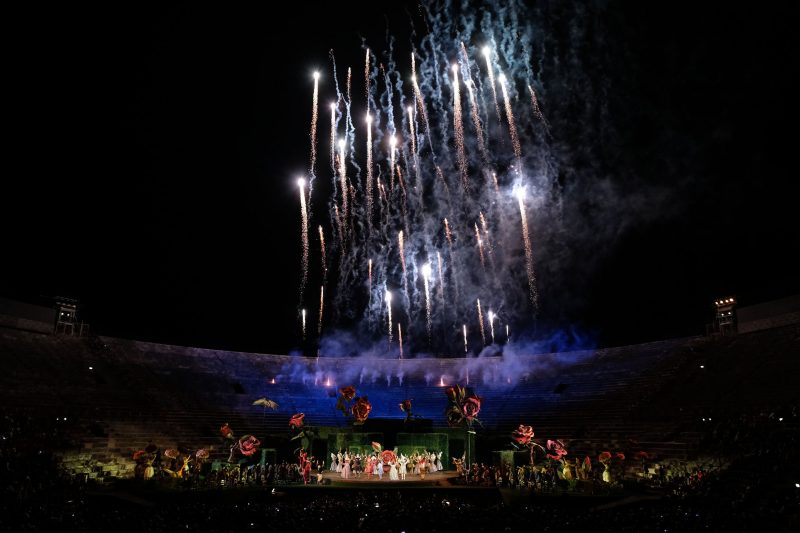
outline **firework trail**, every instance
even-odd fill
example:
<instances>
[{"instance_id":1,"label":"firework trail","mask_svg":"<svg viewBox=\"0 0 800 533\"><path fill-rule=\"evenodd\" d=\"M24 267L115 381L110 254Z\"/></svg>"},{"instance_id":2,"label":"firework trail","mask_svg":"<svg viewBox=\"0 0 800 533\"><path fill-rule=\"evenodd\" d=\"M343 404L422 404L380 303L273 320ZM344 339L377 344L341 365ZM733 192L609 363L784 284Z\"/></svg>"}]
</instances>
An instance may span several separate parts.
<instances>
[{"instance_id":1,"label":"firework trail","mask_svg":"<svg viewBox=\"0 0 800 533\"><path fill-rule=\"evenodd\" d=\"M510 325L506 324L506 341L508 342L510 339L510 335L509 326Z\"/></svg>"},{"instance_id":2,"label":"firework trail","mask_svg":"<svg viewBox=\"0 0 800 533\"><path fill-rule=\"evenodd\" d=\"M370 77L369 73L370 61L370 50L366 48L365 67L364 71L365 75L365 96L367 107L367 113L369 114L370 110L369 106L370 100Z\"/></svg>"},{"instance_id":3,"label":"firework trail","mask_svg":"<svg viewBox=\"0 0 800 533\"><path fill-rule=\"evenodd\" d=\"M331 168L335 170L335 157L336 135L336 115L337 107L336 103L330 103L331 115L331 119L330 142L330 162Z\"/></svg>"},{"instance_id":4,"label":"firework trail","mask_svg":"<svg viewBox=\"0 0 800 533\"><path fill-rule=\"evenodd\" d=\"M301 214L302 257L302 274L300 288L300 301L302 304L304 292L308 277L309 248L308 225L308 215L306 205L305 190L306 180L300 177L297 181L299 189Z\"/></svg>"},{"instance_id":5,"label":"firework trail","mask_svg":"<svg viewBox=\"0 0 800 533\"><path fill-rule=\"evenodd\" d=\"M464 63L467 74L465 78L465 85L467 89L470 103L470 109L472 121L476 132L478 147L483 158L484 164L488 164L489 160L489 155L486 150L483 128L481 122L479 114L479 108L473 90L473 84L469 64L469 58L464 43L460 43Z\"/></svg>"},{"instance_id":6,"label":"firework trail","mask_svg":"<svg viewBox=\"0 0 800 533\"><path fill-rule=\"evenodd\" d=\"M302 309L301 311L302 323L302 337L304 341L306 337L306 309Z\"/></svg>"},{"instance_id":7,"label":"firework trail","mask_svg":"<svg viewBox=\"0 0 800 533\"><path fill-rule=\"evenodd\" d=\"M495 343L495 339L494 326L493 324L495 316L492 310L488 310L488 320L490 325L490 329L492 342L493 345Z\"/></svg>"},{"instance_id":8,"label":"firework trail","mask_svg":"<svg viewBox=\"0 0 800 533\"><path fill-rule=\"evenodd\" d=\"M320 286L320 296L319 315L317 333L317 338L321 337L321 333L323 320L324 306L324 286Z\"/></svg>"},{"instance_id":9,"label":"firework trail","mask_svg":"<svg viewBox=\"0 0 800 533\"><path fill-rule=\"evenodd\" d=\"M460 88L458 78L458 64L452 65L453 77L453 106L454 128L454 137L456 145L458 166L461 179L465 194L469 194L469 187L468 174L464 144L464 138L460 92Z\"/></svg>"},{"instance_id":10,"label":"firework trail","mask_svg":"<svg viewBox=\"0 0 800 533\"><path fill-rule=\"evenodd\" d=\"M321 268L323 275L323 284L326 284L327 280L327 271L326 248L323 228L320 224L318 227L320 243L321 263Z\"/></svg>"},{"instance_id":11,"label":"firework trail","mask_svg":"<svg viewBox=\"0 0 800 533\"><path fill-rule=\"evenodd\" d=\"M493 182L496 194L499 195L500 193L498 180L495 172L492 172L492 174Z\"/></svg>"},{"instance_id":12,"label":"firework trail","mask_svg":"<svg viewBox=\"0 0 800 533\"><path fill-rule=\"evenodd\" d=\"M525 192L524 188L520 187L516 191L516 195L518 199L520 213L525 253L526 269L529 285L529 297L534 309L534 316L538 310L538 292L536 286L536 279L533 264L533 256L524 202Z\"/></svg>"},{"instance_id":13,"label":"firework trail","mask_svg":"<svg viewBox=\"0 0 800 533\"><path fill-rule=\"evenodd\" d=\"M496 88L493 71L492 61L491 60L492 52L490 47L484 45L482 52L485 57L489 80L492 92L495 109L497 114L498 120L502 121L502 116L501 114L497 97Z\"/></svg>"},{"instance_id":14,"label":"firework trail","mask_svg":"<svg viewBox=\"0 0 800 533\"><path fill-rule=\"evenodd\" d=\"M346 174L346 168L345 153L346 141L342 139L338 142L340 151L339 156L339 167L340 185L342 196L341 228L342 240L345 240L348 232L349 212L349 189Z\"/></svg>"},{"instance_id":15,"label":"firework trail","mask_svg":"<svg viewBox=\"0 0 800 533\"><path fill-rule=\"evenodd\" d=\"M462 325L463 334L464 352L467 353L468 351L467 330L466 324Z\"/></svg>"},{"instance_id":16,"label":"firework trail","mask_svg":"<svg viewBox=\"0 0 800 533\"><path fill-rule=\"evenodd\" d=\"M483 318L480 301L481 300L477 299L477 313L479 325L479 328L483 344L486 345L486 340L484 326Z\"/></svg>"},{"instance_id":17,"label":"firework trail","mask_svg":"<svg viewBox=\"0 0 800 533\"><path fill-rule=\"evenodd\" d=\"M372 223L373 201L373 191L372 187L373 179L372 137L372 116L368 114L366 118L367 126L367 160L366 207L367 211L366 215L367 221L367 235L371 235Z\"/></svg>"},{"instance_id":18,"label":"firework trail","mask_svg":"<svg viewBox=\"0 0 800 533\"><path fill-rule=\"evenodd\" d=\"M368 259L368 309L371 309L372 295L372 263L373 265L372 259Z\"/></svg>"},{"instance_id":19,"label":"firework trail","mask_svg":"<svg viewBox=\"0 0 800 533\"><path fill-rule=\"evenodd\" d=\"M416 139L415 123L414 114L414 110L413 106L408 106L407 111L409 119L409 123L411 144L413 167L414 166L417 178L419 182L418 161Z\"/></svg>"},{"instance_id":20,"label":"firework trail","mask_svg":"<svg viewBox=\"0 0 800 533\"><path fill-rule=\"evenodd\" d=\"M430 127L427 113L425 107L424 101L419 87L416 72L415 57L413 52L411 56L412 74L412 84L414 93L414 97L425 125L425 134L429 141L431 152L433 152L432 142L430 132Z\"/></svg>"},{"instance_id":21,"label":"firework trail","mask_svg":"<svg viewBox=\"0 0 800 533\"><path fill-rule=\"evenodd\" d=\"M521 176L521 148L514 117L513 112L506 87L506 80L505 75L501 73L498 79L503 95L506 113L512 144L517 161L517 171Z\"/></svg>"},{"instance_id":22,"label":"firework trail","mask_svg":"<svg viewBox=\"0 0 800 533\"><path fill-rule=\"evenodd\" d=\"M492 272L496 272L496 269L494 259L493 248L492 246L487 222L483 212L479 212L479 216L484 235L488 253L490 263Z\"/></svg>"},{"instance_id":23,"label":"firework trail","mask_svg":"<svg viewBox=\"0 0 800 533\"><path fill-rule=\"evenodd\" d=\"M388 320L388 341L391 346L392 340L392 312L391 308L392 294L389 290L386 290L385 295L385 301L387 310Z\"/></svg>"},{"instance_id":24,"label":"firework trail","mask_svg":"<svg viewBox=\"0 0 800 533\"><path fill-rule=\"evenodd\" d=\"M397 143L397 139L395 135L392 135L389 140L390 146L390 192L394 192L395 178L396 150Z\"/></svg>"},{"instance_id":25,"label":"firework trail","mask_svg":"<svg viewBox=\"0 0 800 533\"><path fill-rule=\"evenodd\" d=\"M481 238L477 223L475 223L474 228L475 229L476 241L478 246L480 258L481 265L485 272L485 261L483 247L483 242Z\"/></svg>"},{"instance_id":26,"label":"firework trail","mask_svg":"<svg viewBox=\"0 0 800 533\"><path fill-rule=\"evenodd\" d=\"M310 158L310 165L309 174L310 178L309 187L309 204L313 188L313 184L316 176L317 139L318 102L318 85L320 74L319 72L314 72L314 86L312 102L312 116L310 130L310 139L311 143Z\"/></svg>"},{"instance_id":27,"label":"firework trail","mask_svg":"<svg viewBox=\"0 0 800 533\"><path fill-rule=\"evenodd\" d=\"M407 274L405 257L404 240L403 231L401 230L398 234L398 242L400 259L402 268L403 280L404 291L406 299L408 300L408 293Z\"/></svg>"},{"instance_id":28,"label":"firework trail","mask_svg":"<svg viewBox=\"0 0 800 533\"><path fill-rule=\"evenodd\" d=\"M536 95L531 85L529 83L527 86L529 90L531 97L531 102L534 114L542 123L546 129L550 130L550 125L546 119L541 111Z\"/></svg>"},{"instance_id":29,"label":"firework trail","mask_svg":"<svg viewBox=\"0 0 800 533\"><path fill-rule=\"evenodd\" d=\"M402 330L400 322L399 321L397 325L398 331L399 351L399 355L400 359L402 359L404 355L403 350L403 343Z\"/></svg>"},{"instance_id":30,"label":"firework trail","mask_svg":"<svg viewBox=\"0 0 800 533\"><path fill-rule=\"evenodd\" d=\"M427 328L428 337L430 344L432 326L431 315L430 294L429 287L432 270L430 263L427 263L422 266L422 271L424 283L426 306Z\"/></svg>"},{"instance_id":31,"label":"firework trail","mask_svg":"<svg viewBox=\"0 0 800 533\"><path fill-rule=\"evenodd\" d=\"M437 290L441 303L443 310L445 305L444 294L444 280L441 253L437 250L437 266L439 281L438 285Z\"/></svg>"}]
</instances>

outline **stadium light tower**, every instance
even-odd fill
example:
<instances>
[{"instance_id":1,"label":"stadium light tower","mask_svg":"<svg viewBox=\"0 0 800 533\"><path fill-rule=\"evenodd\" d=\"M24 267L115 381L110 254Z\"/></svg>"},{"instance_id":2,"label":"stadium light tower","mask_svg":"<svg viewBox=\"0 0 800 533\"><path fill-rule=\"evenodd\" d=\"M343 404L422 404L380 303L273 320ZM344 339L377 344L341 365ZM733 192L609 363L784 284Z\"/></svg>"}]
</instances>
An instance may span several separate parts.
<instances>
[{"instance_id":1,"label":"stadium light tower","mask_svg":"<svg viewBox=\"0 0 800 533\"><path fill-rule=\"evenodd\" d=\"M715 309L715 314L714 329L722 335L736 334L736 316L735 312L736 298L732 296L729 297L721 298L714 301Z\"/></svg>"}]
</instances>

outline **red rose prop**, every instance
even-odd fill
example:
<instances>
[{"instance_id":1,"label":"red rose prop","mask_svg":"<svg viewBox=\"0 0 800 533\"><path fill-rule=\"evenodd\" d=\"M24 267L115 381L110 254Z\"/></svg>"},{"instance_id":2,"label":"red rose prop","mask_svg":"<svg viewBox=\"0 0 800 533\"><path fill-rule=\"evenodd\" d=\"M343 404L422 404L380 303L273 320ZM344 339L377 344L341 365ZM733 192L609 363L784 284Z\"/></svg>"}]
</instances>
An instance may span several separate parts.
<instances>
[{"instance_id":1,"label":"red rose prop","mask_svg":"<svg viewBox=\"0 0 800 533\"><path fill-rule=\"evenodd\" d=\"M356 393L356 389L355 388L351 386L347 386L340 389L340 393L344 398L346 401L350 401L354 398Z\"/></svg>"},{"instance_id":2,"label":"red rose prop","mask_svg":"<svg viewBox=\"0 0 800 533\"><path fill-rule=\"evenodd\" d=\"M142 459L143 459L146 454L145 450L138 450L134 452L132 457L134 461L138 461Z\"/></svg>"},{"instance_id":3,"label":"red rose prop","mask_svg":"<svg viewBox=\"0 0 800 533\"><path fill-rule=\"evenodd\" d=\"M294 415L290 418L289 424L290 426L299 428L299 427L303 426L304 422L304 417L305 417L304 413L298 413Z\"/></svg>"},{"instance_id":4,"label":"red rose prop","mask_svg":"<svg viewBox=\"0 0 800 533\"><path fill-rule=\"evenodd\" d=\"M255 437L251 435L246 435L240 439L239 444L240 450L243 455L247 456L251 456L256 453L260 445L260 441Z\"/></svg>"},{"instance_id":5,"label":"red rose prop","mask_svg":"<svg viewBox=\"0 0 800 533\"><path fill-rule=\"evenodd\" d=\"M462 423L464 419L464 415L458 407L452 406L454 407L449 408L446 413L448 424L452 427L458 426Z\"/></svg>"},{"instance_id":6,"label":"red rose prop","mask_svg":"<svg viewBox=\"0 0 800 533\"><path fill-rule=\"evenodd\" d=\"M220 433L224 438L229 439L233 439L234 437L233 432L229 425L226 423L219 429Z\"/></svg>"},{"instance_id":7,"label":"red rose prop","mask_svg":"<svg viewBox=\"0 0 800 533\"><path fill-rule=\"evenodd\" d=\"M636 453L636 458L644 460L649 459L650 457L648 453L644 451L640 451Z\"/></svg>"},{"instance_id":8,"label":"red rose prop","mask_svg":"<svg viewBox=\"0 0 800 533\"><path fill-rule=\"evenodd\" d=\"M208 459L210 454L209 454L208 450L204 449L200 449L196 451L195 455L196 459L202 461Z\"/></svg>"},{"instance_id":9,"label":"red rose prop","mask_svg":"<svg viewBox=\"0 0 800 533\"><path fill-rule=\"evenodd\" d=\"M534 433L532 426L520 425L512 434L512 439L520 444L526 445L530 444L533 437Z\"/></svg>"},{"instance_id":10,"label":"red rose prop","mask_svg":"<svg viewBox=\"0 0 800 533\"><path fill-rule=\"evenodd\" d=\"M399 405L399 406L402 411L406 413L410 413L411 412L412 400L408 399L402 401Z\"/></svg>"},{"instance_id":11,"label":"red rose prop","mask_svg":"<svg viewBox=\"0 0 800 533\"><path fill-rule=\"evenodd\" d=\"M477 396L473 395L472 396L465 398L462 405L462 411L467 420L470 421L477 417L481 407L481 398Z\"/></svg>"},{"instance_id":12,"label":"red rose prop","mask_svg":"<svg viewBox=\"0 0 800 533\"><path fill-rule=\"evenodd\" d=\"M616 455L616 459L617 458L624 461L625 460L625 456L624 453L620 452L619 451Z\"/></svg>"},{"instance_id":13,"label":"red rose prop","mask_svg":"<svg viewBox=\"0 0 800 533\"><path fill-rule=\"evenodd\" d=\"M356 401L352 408L352 413L354 417L357 424L363 423L368 417L372 409L372 407L367 398L368 397L359 397Z\"/></svg>"},{"instance_id":14,"label":"red rose prop","mask_svg":"<svg viewBox=\"0 0 800 533\"><path fill-rule=\"evenodd\" d=\"M609 451L605 451L600 453L597 460L603 463L607 462L611 459L612 455Z\"/></svg>"},{"instance_id":15,"label":"red rose prop","mask_svg":"<svg viewBox=\"0 0 800 533\"><path fill-rule=\"evenodd\" d=\"M396 462L396 457L395 453L391 450L386 450L382 452L381 457L384 464L387 464Z\"/></svg>"}]
</instances>

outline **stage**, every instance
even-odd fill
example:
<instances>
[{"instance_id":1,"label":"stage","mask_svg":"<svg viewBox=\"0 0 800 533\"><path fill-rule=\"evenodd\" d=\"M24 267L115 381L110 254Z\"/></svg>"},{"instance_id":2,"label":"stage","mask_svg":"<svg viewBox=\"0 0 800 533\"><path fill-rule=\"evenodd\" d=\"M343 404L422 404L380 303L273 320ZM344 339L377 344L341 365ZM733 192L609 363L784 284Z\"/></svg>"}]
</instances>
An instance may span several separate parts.
<instances>
[{"instance_id":1,"label":"stage","mask_svg":"<svg viewBox=\"0 0 800 533\"><path fill-rule=\"evenodd\" d=\"M445 470L430 474L426 474L424 479L415 474L407 474L406 480L390 480L388 474L384 474L383 478L381 479L374 475L370 478L363 472L358 478L352 475L347 479L342 478L341 473L330 471L323 473L323 485L353 488L407 488L430 487L452 487L451 479L456 478L458 473L454 470Z\"/></svg>"}]
</instances>

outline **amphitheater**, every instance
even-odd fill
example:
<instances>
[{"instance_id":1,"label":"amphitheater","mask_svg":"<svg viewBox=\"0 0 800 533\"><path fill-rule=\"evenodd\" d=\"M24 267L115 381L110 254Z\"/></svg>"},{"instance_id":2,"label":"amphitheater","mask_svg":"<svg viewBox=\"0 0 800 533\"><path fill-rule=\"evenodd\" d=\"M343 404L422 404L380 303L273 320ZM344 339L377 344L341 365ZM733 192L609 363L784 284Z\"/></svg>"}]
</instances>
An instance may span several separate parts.
<instances>
[{"instance_id":1,"label":"amphitheater","mask_svg":"<svg viewBox=\"0 0 800 533\"><path fill-rule=\"evenodd\" d=\"M602 450L645 451L654 458L690 459L697 453L706 421L714 415L795 402L800 384L800 323L737 335L681 338L636 345L567 353L517 355L512 362L508 358L391 360L376 358L309 358L184 347L105 337L61 336L8 325L0 327L0 400L5 411L56 420L75 445L56 452L64 471L102 483L133 476L134 464L130 454L152 442L161 447L209 448L213 460L223 461L228 454L219 437L219 426L227 422L238 434L256 434L278 460L292 458L288 420L294 413L304 412L308 424L320 429L312 449L325 456L327 438L354 430L335 407L337 386L354 385L360 395L368 395L374 408L361 432L381 435L392 445L404 416L397 403L413 397L415 413L422 418L421 429L450 436L446 456L459 456L464 447L464 430L448 428L443 413L446 403L443 385L468 384L483 400L476 445L478 456L490 461L492 452L509 448L509 433L520 424L533 425L537 437L567 441L571 454L594 456ZM263 396L280 404L275 411L252 405Z\"/></svg>"}]
</instances>

